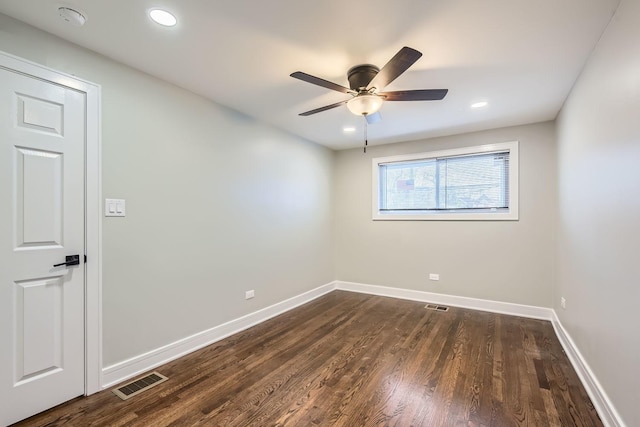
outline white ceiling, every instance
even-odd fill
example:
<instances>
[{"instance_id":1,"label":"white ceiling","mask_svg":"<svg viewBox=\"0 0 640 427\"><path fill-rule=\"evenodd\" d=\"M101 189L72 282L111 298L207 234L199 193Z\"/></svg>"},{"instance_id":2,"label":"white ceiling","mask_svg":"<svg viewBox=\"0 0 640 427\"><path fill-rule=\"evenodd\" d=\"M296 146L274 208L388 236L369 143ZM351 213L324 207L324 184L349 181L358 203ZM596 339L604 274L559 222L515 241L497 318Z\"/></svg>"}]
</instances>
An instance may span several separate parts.
<instances>
[{"instance_id":1,"label":"white ceiling","mask_svg":"<svg viewBox=\"0 0 640 427\"><path fill-rule=\"evenodd\" d=\"M350 97L288 77L298 70L347 86L346 71L356 64L371 63L381 67L404 45L421 51L424 56L385 90L449 88L445 100L421 102L386 102L380 110L384 120L368 127L370 144L381 144L549 120L555 118L580 71L618 5L619 0L330 0L315 1L295 0L186 0L72 0L65 2L46 0L0 0L0 12L39 28L305 138L338 150L362 145L363 118L352 115L345 106L303 118L297 114ZM159 6L177 15L179 25L165 29L150 21L146 11ZM73 27L58 18L57 7L66 5L83 11L88 19L84 27ZM490 106L476 110L470 108L471 102L486 100ZM345 135L343 126L354 125L358 131Z\"/></svg>"}]
</instances>

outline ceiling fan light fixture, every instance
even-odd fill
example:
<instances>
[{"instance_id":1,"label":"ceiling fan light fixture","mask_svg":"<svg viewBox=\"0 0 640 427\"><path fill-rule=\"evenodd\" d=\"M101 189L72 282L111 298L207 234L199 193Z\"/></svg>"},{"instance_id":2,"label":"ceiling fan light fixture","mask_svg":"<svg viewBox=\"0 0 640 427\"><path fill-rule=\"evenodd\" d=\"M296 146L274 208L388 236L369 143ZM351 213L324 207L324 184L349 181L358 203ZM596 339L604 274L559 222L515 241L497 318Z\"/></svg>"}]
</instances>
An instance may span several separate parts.
<instances>
[{"instance_id":1,"label":"ceiling fan light fixture","mask_svg":"<svg viewBox=\"0 0 640 427\"><path fill-rule=\"evenodd\" d=\"M354 114L360 116L372 114L376 113L381 107L383 102L383 98L377 95L369 94L365 94L356 96L347 102L347 106L350 111Z\"/></svg>"}]
</instances>

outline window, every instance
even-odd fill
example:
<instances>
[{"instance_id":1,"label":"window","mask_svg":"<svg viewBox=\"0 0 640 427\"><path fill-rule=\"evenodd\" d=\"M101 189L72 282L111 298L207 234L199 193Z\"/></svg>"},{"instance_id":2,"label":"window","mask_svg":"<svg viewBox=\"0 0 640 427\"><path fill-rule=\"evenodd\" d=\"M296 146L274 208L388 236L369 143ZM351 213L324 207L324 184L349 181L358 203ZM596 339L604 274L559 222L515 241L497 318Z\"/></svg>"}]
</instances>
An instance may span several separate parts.
<instances>
[{"instance_id":1,"label":"window","mask_svg":"<svg viewBox=\"0 0 640 427\"><path fill-rule=\"evenodd\" d=\"M518 141L434 152L373 159L373 220L518 220Z\"/></svg>"}]
</instances>

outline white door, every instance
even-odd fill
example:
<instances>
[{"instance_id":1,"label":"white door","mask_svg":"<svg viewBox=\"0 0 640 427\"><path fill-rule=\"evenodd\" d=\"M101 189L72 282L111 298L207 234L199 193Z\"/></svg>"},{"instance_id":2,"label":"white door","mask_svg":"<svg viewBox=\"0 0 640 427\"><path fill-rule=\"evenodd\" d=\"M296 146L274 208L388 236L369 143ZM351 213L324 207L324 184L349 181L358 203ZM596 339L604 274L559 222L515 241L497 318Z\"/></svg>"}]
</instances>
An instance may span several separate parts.
<instances>
[{"instance_id":1,"label":"white door","mask_svg":"<svg viewBox=\"0 0 640 427\"><path fill-rule=\"evenodd\" d=\"M84 337L85 229L84 178L86 102L84 93L8 70L0 68L0 425L6 425L33 415L84 393L85 352ZM53 267L65 261L68 255L79 255L79 265Z\"/></svg>"}]
</instances>

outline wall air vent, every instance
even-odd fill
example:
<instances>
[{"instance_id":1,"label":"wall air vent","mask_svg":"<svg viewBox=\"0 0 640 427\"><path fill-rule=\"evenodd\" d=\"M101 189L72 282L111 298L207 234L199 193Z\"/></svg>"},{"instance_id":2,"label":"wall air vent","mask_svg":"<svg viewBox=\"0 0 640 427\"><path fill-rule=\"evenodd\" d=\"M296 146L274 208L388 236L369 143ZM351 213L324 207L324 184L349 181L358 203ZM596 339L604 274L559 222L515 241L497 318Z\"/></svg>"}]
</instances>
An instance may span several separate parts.
<instances>
[{"instance_id":1,"label":"wall air vent","mask_svg":"<svg viewBox=\"0 0 640 427\"><path fill-rule=\"evenodd\" d=\"M147 390L163 382L168 380L168 378L156 372L152 372L152 373L112 390L114 394L121 398L122 400L126 400Z\"/></svg>"}]
</instances>

